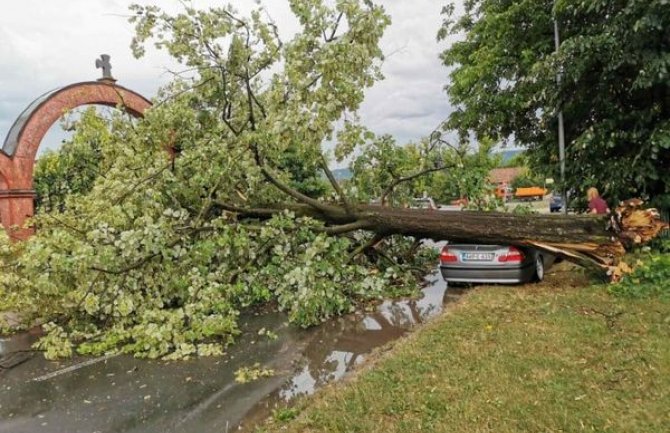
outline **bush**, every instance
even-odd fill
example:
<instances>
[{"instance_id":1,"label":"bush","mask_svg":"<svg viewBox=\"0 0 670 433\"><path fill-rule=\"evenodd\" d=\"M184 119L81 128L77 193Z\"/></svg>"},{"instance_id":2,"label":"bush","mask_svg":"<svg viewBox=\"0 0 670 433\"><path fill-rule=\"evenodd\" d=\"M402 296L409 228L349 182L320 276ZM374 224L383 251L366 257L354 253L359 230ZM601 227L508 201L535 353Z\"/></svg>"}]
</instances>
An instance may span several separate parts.
<instances>
[{"instance_id":1,"label":"bush","mask_svg":"<svg viewBox=\"0 0 670 433\"><path fill-rule=\"evenodd\" d=\"M520 204L518 205L512 209L511 213L517 215L530 215L537 214L539 213L537 209L535 209L532 205L528 204Z\"/></svg>"},{"instance_id":2,"label":"bush","mask_svg":"<svg viewBox=\"0 0 670 433\"><path fill-rule=\"evenodd\" d=\"M609 292L615 296L627 298L645 298L659 296L657 297L670 298L670 253L652 253L645 259L640 261L638 265L632 273L624 277L622 281L610 287Z\"/></svg>"},{"instance_id":3,"label":"bush","mask_svg":"<svg viewBox=\"0 0 670 433\"><path fill-rule=\"evenodd\" d=\"M670 237L660 237L655 239L650 243L650 247L660 253L670 254Z\"/></svg>"}]
</instances>

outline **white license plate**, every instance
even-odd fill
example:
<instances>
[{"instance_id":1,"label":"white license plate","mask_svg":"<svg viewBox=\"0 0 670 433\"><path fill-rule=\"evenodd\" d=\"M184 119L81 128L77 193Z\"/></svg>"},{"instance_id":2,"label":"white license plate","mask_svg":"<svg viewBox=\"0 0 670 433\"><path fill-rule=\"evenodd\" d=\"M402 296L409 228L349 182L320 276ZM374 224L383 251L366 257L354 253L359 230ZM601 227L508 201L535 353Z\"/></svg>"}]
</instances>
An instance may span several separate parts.
<instances>
[{"instance_id":1,"label":"white license plate","mask_svg":"<svg viewBox=\"0 0 670 433\"><path fill-rule=\"evenodd\" d=\"M494 253L463 253L462 256L462 260L465 261L492 261L494 257Z\"/></svg>"}]
</instances>

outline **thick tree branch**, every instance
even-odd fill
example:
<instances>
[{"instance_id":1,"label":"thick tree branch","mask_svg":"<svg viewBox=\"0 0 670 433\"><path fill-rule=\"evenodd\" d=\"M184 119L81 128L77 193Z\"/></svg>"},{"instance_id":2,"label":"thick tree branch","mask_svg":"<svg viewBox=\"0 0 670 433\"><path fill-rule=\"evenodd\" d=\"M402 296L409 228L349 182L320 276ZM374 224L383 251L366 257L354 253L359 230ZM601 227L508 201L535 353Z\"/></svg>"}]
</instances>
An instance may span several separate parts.
<instances>
[{"instance_id":1,"label":"thick tree branch","mask_svg":"<svg viewBox=\"0 0 670 433\"><path fill-rule=\"evenodd\" d=\"M251 85L249 77L249 73L246 69L246 76L244 79L247 95L247 103L248 107L247 108L249 111L248 116L248 120L251 126L252 131L256 131L256 123L253 105L254 105L253 101Z\"/></svg>"},{"instance_id":2,"label":"thick tree branch","mask_svg":"<svg viewBox=\"0 0 670 433\"><path fill-rule=\"evenodd\" d=\"M253 100L256 105L260 110L261 114L264 119L267 118L267 113L264 106L260 103L257 97L253 91L251 92L251 96Z\"/></svg>"},{"instance_id":3,"label":"thick tree branch","mask_svg":"<svg viewBox=\"0 0 670 433\"><path fill-rule=\"evenodd\" d=\"M330 205L309 197L286 185L273 176L267 168L261 165L261 171L264 177L273 185L281 191L300 202L326 213L332 213L340 211L338 207Z\"/></svg>"},{"instance_id":4,"label":"thick tree branch","mask_svg":"<svg viewBox=\"0 0 670 433\"><path fill-rule=\"evenodd\" d=\"M338 195L344 206L347 212L347 213L351 213L352 209L350 204L339 183L335 178L332 172L329 168L327 162L325 158L322 153L321 158L321 166L326 176Z\"/></svg>"},{"instance_id":5,"label":"thick tree branch","mask_svg":"<svg viewBox=\"0 0 670 433\"><path fill-rule=\"evenodd\" d=\"M522 216L506 213L459 211L440 211L359 205L354 207L349 215L343 208L332 205L330 211L319 210L305 204L274 204L254 210L228 208L232 211L246 211L249 217L268 217L282 210L290 210L298 216L315 218L331 226L318 230L333 235L344 234L357 230L368 230L381 237L396 234L414 237L418 239L448 240L453 242L476 243L528 246L549 252L581 265L607 272L616 265L625 252L622 240L634 237L637 244L647 242L667 227L652 210L636 210L628 207L620 218L620 234L608 229L608 217L583 216L531 215Z\"/></svg>"},{"instance_id":6,"label":"thick tree branch","mask_svg":"<svg viewBox=\"0 0 670 433\"><path fill-rule=\"evenodd\" d=\"M265 219L270 218L275 215L281 212L281 209L267 208L243 208L228 204L221 201L217 200L213 202L220 208L226 211L238 214L239 217L246 218L252 218Z\"/></svg>"},{"instance_id":7,"label":"thick tree branch","mask_svg":"<svg viewBox=\"0 0 670 433\"><path fill-rule=\"evenodd\" d=\"M406 261L410 261L413 255L415 255L421 245L422 241L421 239L416 239L415 237L415 239L410 247L407 251L404 257Z\"/></svg>"},{"instance_id":8,"label":"thick tree branch","mask_svg":"<svg viewBox=\"0 0 670 433\"><path fill-rule=\"evenodd\" d=\"M430 135L430 146L428 152L433 151L438 144L447 146L455 152L462 159L466 152L466 148L459 148L447 141L442 138L442 132L436 129Z\"/></svg>"},{"instance_id":9,"label":"thick tree branch","mask_svg":"<svg viewBox=\"0 0 670 433\"><path fill-rule=\"evenodd\" d=\"M323 33L324 41L327 43L331 42L337 39L336 36L335 36L341 21L344 15L344 12L340 12L340 13L336 19L330 34L331 35L327 36L326 33L325 29L323 29Z\"/></svg>"},{"instance_id":10,"label":"thick tree branch","mask_svg":"<svg viewBox=\"0 0 670 433\"><path fill-rule=\"evenodd\" d=\"M315 231L321 232L330 235L340 235L359 230L366 230L371 228L371 222L364 220L360 220L352 223L333 226L320 228L315 228Z\"/></svg>"},{"instance_id":11,"label":"thick tree branch","mask_svg":"<svg viewBox=\"0 0 670 433\"><path fill-rule=\"evenodd\" d=\"M386 236L382 234L375 234L369 241L363 244L358 247L350 254L349 259L350 261L360 254L373 247L383 240Z\"/></svg>"}]
</instances>

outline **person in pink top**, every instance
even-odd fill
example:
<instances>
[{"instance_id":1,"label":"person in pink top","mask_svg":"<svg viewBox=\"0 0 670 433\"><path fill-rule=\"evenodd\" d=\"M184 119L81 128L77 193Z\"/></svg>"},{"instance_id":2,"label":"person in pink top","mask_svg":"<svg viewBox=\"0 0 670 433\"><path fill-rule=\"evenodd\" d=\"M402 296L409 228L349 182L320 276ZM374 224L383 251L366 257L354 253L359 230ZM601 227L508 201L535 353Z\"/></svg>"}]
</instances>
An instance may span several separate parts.
<instances>
[{"instance_id":1,"label":"person in pink top","mask_svg":"<svg viewBox=\"0 0 670 433\"><path fill-rule=\"evenodd\" d=\"M590 214L606 214L610 212L610 210L607 204L600 196L599 191L594 187L590 187L587 191L588 209Z\"/></svg>"}]
</instances>

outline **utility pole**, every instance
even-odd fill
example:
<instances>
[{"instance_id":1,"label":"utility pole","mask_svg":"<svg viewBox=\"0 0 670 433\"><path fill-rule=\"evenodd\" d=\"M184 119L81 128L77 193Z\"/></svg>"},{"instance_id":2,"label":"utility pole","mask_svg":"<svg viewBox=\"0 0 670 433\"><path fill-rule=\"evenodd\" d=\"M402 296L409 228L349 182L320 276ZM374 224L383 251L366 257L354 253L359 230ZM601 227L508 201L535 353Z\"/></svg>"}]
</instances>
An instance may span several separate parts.
<instances>
[{"instance_id":1,"label":"utility pole","mask_svg":"<svg viewBox=\"0 0 670 433\"><path fill-rule=\"evenodd\" d=\"M561 194L563 202L563 210L566 215L567 213L568 204L567 199L567 194L565 184L565 148L564 125L562 108L561 110L559 106L558 119L558 131L559 153L561 184ZM555 52L559 53L560 43L559 30L554 6L554 28ZM562 73L560 69L557 73L557 82L559 88L562 80Z\"/></svg>"}]
</instances>

